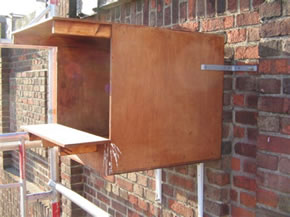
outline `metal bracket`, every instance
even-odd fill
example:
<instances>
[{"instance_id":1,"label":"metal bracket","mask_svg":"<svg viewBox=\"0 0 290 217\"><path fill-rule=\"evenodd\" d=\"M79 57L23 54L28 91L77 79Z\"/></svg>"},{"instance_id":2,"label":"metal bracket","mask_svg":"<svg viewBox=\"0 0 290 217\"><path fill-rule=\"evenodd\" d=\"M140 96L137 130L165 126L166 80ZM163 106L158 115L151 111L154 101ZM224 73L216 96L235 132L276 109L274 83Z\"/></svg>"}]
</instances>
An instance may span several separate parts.
<instances>
[{"instance_id":1,"label":"metal bracket","mask_svg":"<svg viewBox=\"0 0 290 217\"><path fill-rule=\"evenodd\" d=\"M223 71L234 71L232 72L239 71L253 71L251 72L257 71L257 66L255 65L214 65L202 64L201 66L201 70L206 70Z\"/></svg>"}]
</instances>

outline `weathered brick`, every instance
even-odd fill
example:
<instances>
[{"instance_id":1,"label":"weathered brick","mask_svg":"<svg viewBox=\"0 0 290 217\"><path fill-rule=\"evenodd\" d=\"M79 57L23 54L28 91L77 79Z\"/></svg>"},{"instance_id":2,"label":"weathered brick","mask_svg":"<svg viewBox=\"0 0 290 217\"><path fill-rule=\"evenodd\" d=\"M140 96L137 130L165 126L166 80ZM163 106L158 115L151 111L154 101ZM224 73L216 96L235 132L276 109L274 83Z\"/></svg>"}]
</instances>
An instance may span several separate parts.
<instances>
[{"instance_id":1,"label":"weathered brick","mask_svg":"<svg viewBox=\"0 0 290 217\"><path fill-rule=\"evenodd\" d=\"M207 174L207 178L209 183L218 185L222 186L226 185L230 183L230 179L229 174L222 173L218 173L213 171L209 169L207 169L206 174Z\"/></svg>"},{"instance_id":2,"label":"weathered brick","mask_svg":"<svg viewBox=\"0 0 290 217\"><path fill-rule=\"evenodd\" d=\"M194 180L192 179L185 178L181 176L175 175L172 174L169 179L169 183L177 186L181 188L182 188L193 191L195 184Z\"/></svg>"},{"instance_id":3,"label":"weathered brick","mask_svg":"<svg viewBox=\"0 0 290 217\"><path fill-rule=\"evenodd\" d=\"M236 123L251 125L254 125L254 127L257 123L257 112L247 111L236 111L235 113L235 117Z\"/></svg>"},{"instance_id":4,"label":"weathered brick","mask_svg":"<svg viewBox=\"0 0 290 217\"><path fill-rule=\"evenodd\" d=\"M290 139L286 138L279 137L275 136L271 136L261 135L258 138L258 149L267 151L275 153L290 154Z\"/></svg>"},{"instance_id":5,"label":"weathered brick","mask_svg":"<svg viewBox=\"0 0 290 217\"><path fill-rule=\"evenodd\" d=\"M235 58L238 59L255 59L259 58L259 55L264 55L264 51L263 53L258 52L260 51L258 47L259 46L248 46L250 47L240 46L242 47L237 47L236 49Z\"/></svg>"},{"instance_id":6,"label":"weathered brick","mask_svg":"<svg viewBox=\"0 0 290 217\"><path fill-rule=\"evenodd\" d=\"M217 5L217 13L220 14L225 12L226 6L226 1L224 0L220 0Z\"/></svg>"},{"instance_id":7,"label":"weathered brick","mask_svg":"<svg viewBox=\"0 0 290 217\"><path fill-rule=\"evenodd\" d=\"M169 206L172 210L178 214L185 216L194 216L193 209L185 206L183 204L176 201L170 199L169 202Z\"/></svg>"},{"instance_id":8,"label":"weathered brick","mask_svg":"<svg viewBox=\"0 0 290 217\"><path fill-rule=\"evenodd\" d=\"M261 28L261 37L263 38L276 36L280 36L289 35L290 33L290 18L286 19L285 19L277 21L268 22L263 24Z\"/></svg>"},{"instance_id":9,"label":"weathered brick","mask_svg":"<svg viewBox=\"0 0 290 217\"><path fill-rule=\"evenodd\" d=\"M257 87L256 77L254 76L250 76L246 77L240 77L236 78L236 88L237 90L246 91L256 91Z\"/></svg>"},{"instance_id":10,"label":"weathered brick","mask_svg":"<svg viewBox=\"0 0 290 217\"><path fill-rule=\"evenodd\" d=\"M256 174L257 166L256 161L251 160L247 159L245 159L243 163L243 171L247 173Z\"/></svg>"},{"instance_id":11,"label":"weathered brick","mask_svg":"<svg viewBox=\"0 0 290 217\"><path fill-rule=\"evenodd\" d=\"M143 210L146 211L148 210L149 206L147 202L143 200L138 199L138 207Z\"/></svg>"},{"instance_id":12,"label":"weathered brick","mask_svg":"<svg viewBox=\"0 0 290 217\"><path fill-rule=\"evenodd\" d=\"M261 93L274 94L279 94L281 90L281 81L277 79L263 79L263 78L258 80L258 89Z\"/></svg>"},{"instance_id":13,"label":"weathered brick","mask_svg":"<svg viewBox=\"0 0 290 217\"><path fill-rule=\"evenodd\" d=\"M240 2L240 9L241 11L245 11L250 9L250 0L243 0L241 1Z\"/></svg>"},{"instance_id":14,"label":"weathered brick","mask_svg":"<svg viewBox=\"0 0 290 217\"><path fill-rule=\"evenodd\" d=\"M245 128L237 126L234 126L234 137L239 138L243 138L245 135Z\"/></svg>"},{"instance_id":15,"label":"weathered brick","mask_svg":"<svg viewBox=\"0 0 290 217\"><path fill-rule=\"evenodd\" d=\"M285 213L290 213L290 197L288 196L281 195L279 199L279 209L282 211L287 212Z\"/></svg>"},{"instance_id":16,"label":"weathered brick","mask_svg":"<svg viewBox=\"0 0 290 217\"><path fill-rule=\"evenodd\" d=\"M290 174L290 165L289 167L290 163L290 159L286 158L281 158L279 162L279 170L284 173L289 174Z\"/></svg>"},{"instance_id":17,"label":"weathered brick","mask_svg":"<svg viewBox=\"0 0 290 217\"><path fill-rule=\"evenodd\" d=\"M280 125L280 121L278 117L270 116L259 116L258 119L258 128L263 131L278 132L279 132Z\"/></svg>"},{"instance_id":18,"label":"weathered brick","mask_svg":"<svg viewBox=\"0 0 290 217\"><path fill-rule=\"evenodd\" d=\"M228 10L232 12L235 12L237 9L237 0L228 0Z\"/></svg>"},{"instance_id":19,"label":"weathered brick","mask_svg":"<svg viewBox=\"0 0 290 217\"><path fill-rule=\"evenodd\" d=\"M237 16L237 25L240 26L246 26L250 25L259 24L260 20L259 19L259 14L256 12L249 12L251 13L247 13L239 14Z\"/></svg>"},{"instance_id":20,"label":"weathered brick","mask_svg":"<svg viewBox=\"0 0 290 217\"><path fill-rule=\"evenodd\" d=\"M246 206L251 208L255 208L256 204L256 196L254 195L243 192L241 192L240 195L240 200L241 204L245 205Z\"/></svg>"},{"instance_id":21,"label":"weathered brick","mask_svg":"<svg viewBox=\"0 0 290 217\"><path fill-rule=\"evenodd\" d=\"M258 96L256 95L247 95L246 98L246 104L248 107L249 108L257 108L258 100Z\"/></svg>"},{"instance_id":22,"label":"weathered brick","mask_svg":"<svg viewBox=\"0 0 290 217\"><path fill-rule=\"evenodd\" d=\"M289 104L290 100L286 98L276 97L260 97L258 103L258 109L262 111L278 113L289 113L290 111L290 106Z\"/></svg>"},{"instance_id":23,"label":"weathered brick","mask_svg":"<svg viewBox=\"0 0 290 217\"><path fill-rule=\"evenodd\" d=\"M278 158L277 156L261 153L257 153L257 163L258 167L267 169L272 170L277 170L278 166Z\"/></svg>"},{"instance_id":24,"label":"weathered brick","mask_svg":"<svg viewBox=\"0 0 290 217\"><path fill-rule=\"evenodd\" d=\"M216 187L211 185L206 185L204 186L204 190L205 198L207 198L213 200L224 202L228 201L229 197L229 189Z\"/></svg>"},{"instance_id":25,"label":"weathered brick","mask_svg":"<svg viewBox=\"0 0 290 217\"><path fill-rule=\"evenodd\" d=\"M283 82L283 93L290 94L290 79L288 78L289 79L284 79Z\"/></svg>"},{"instance_id":26,"label":"weathered brick","mask_svg":"<svg viewBox=\"0 0 290 217\"><path fill-rule=\"evenodd\" d=\"M179 18L179 22L181 22L181 23L186 21L187 19L187 2L182 2L181 4L180 2L180 7Z\"/></svg>"},{"instance_id":27,"label":"weathered brick","mask_svg":"<svg viewBox=\"0 0 290 217\"><path fill-rule=\"evenodd\" d=\"M250 42L259 41L260 39L260 28L248 28L248 41Z\"/></svg>"},{"instance_id":28,"label":"weathered brick","mask_svg":"<svg viewBox=\"0 0 290 217\"><path fill-rule=\"evenodd\" d=\"M289 60L287 59L262 59L260 62L259 68L259 72L261 73L270 74L285 74L290 73L290 67Z\"/></svg>"},{"instance_id":29,"label":"weathered brick","mask_svg":"<svg viewBox=\"0 0 290 217\"><path fill-rule=\"evenodd\" d=\"M256 194L257 198L257 202L271 207L277 207L278 201L278 197L276 193L272 191L267 190L260 188L258 188Z\"/></svg>"},{"instance_id":30,"label":"weathered brick","mask_svg":"<svg viewBox=\"0 0 290 217\"><path fill-rule=\"evenodd\" d=\"M133 184L130 182L124 179L117 177L116 179L116 183L122 188L130 192L134 191L133 190Z\"/></svg>"},{"instance_id":31,"label":"weathered brick","mask_svg":"<svg viewBox=\"0 0 290 217\"><path fill-rule=\"evenodd\" d=\"M237 106L244 106L245 102L244 104L245 100L245 96L243 95L238 94L234 94L233 97L233 104Z\"/></svg>"},{"instance_id":32,"label":"weathered brick","mask_svg":"<svg viewBox=\"0 0 290 217\"><path fill-rule=\"evenodd\" d=\"M260 42L259 45L259 56L262 57L270 57L279 56L283 55L282 48L282 40L270 40L272 41L268 41Z\"/></svg>"},{"instance_id":33,"label":"weathered brick","mask_svg":"<svg viewBox=\"0 0 290 217\"><path fill-rule=\"evenodd\" d=\"M187 22L176 25L173 26L173 29L182 30L195 32L198 31L199 27L199 23L195 21L190 21L188 22Z\"/></svg>"},{"instance_id":34,"label":"weathered brick","mask_svg":"<svg viewBox=\"0 0 290 217\"><path fill-rule=\"evenodd\" d=\"M255 217L255 213L249 210L245 209L241 207L239 207L232 205L231 207L231 211L232 217Z\"/></svg>"},{"instance_id":35,"label":"weathered brick","mask_svg":"<svg viewBox=\"0 0 290 217\"><path fill-rule=\"evenodd\" d=\"M255 158L256 156L256 146L254 145L249 144L245 143L239 143L235 144L235 150L236 154L237 154L249 157Z\"/></svg>"},{"instance_id":36,"label":"weathered brick","mask_svg":"<svg viewBox=\"0 0 290 217\"><path fill-rule=\"evenodd\" d=\"M214 31L223 29L227 29L233 27L234 23L234 17L232 16L226 16L228 17L216 18L203 20L201 24L202 26L202 31L206 32L210 31Z\"/></svg>"},{"instance_id":37,"label":"weathered brick","mask_svg":"<svg viewBox=\"0 0 290 217\"><path fill-rule=\"evenodd\" d=\"M113 200L111 204L112 205L112 209L113 208L120 212L124 214L126 214L127 210L127 208L121 204Z\"/></svg>"},{"instance_id":38,"label":"weathered brick","mask_svg":"<svg viewBox=\"0 0 290 217\"><path fill-rule=\"evenodd\" d=\"M250 177L240 176L234 176L233 181L234 181L234 185L237 187L245 189L251 191L255 192L256 190L256 183L255 179L249 178Z\"/></svg>"},{"instance_id":39,"label":"weathered brick","mask_svg":"<svg viewBox=\"0 0 290 217\"><path fill-rule=\"evenodd\" d=\"M281 8L281 0L278 0L270 2L265 2L260 6L259 11L261 18L268 18L273 17L280 16L282 11Z\"/></svg>"},{"instance_id":40,"label":"weathered brick","mask_svg":"<svg viewBox=\"0 0 290 217\"><path fill-rule=\"evenodd\" d=\"M229 208L227 204L222 203L222 204L207 200L205 202L205 208L204 208L206 212L211 213L215 215L222 216L227 216L229 213Z\"/></svg>"},{"instance_id":41,"label":"weathered brick","mask_svg":"<svg viewBox=\"0 0 290 217\"><path fill-rule=\"evenodd\" d=\"M209 17L213 17L215 13L215 1L213 0L206 0L207 2L207 16Z\"/></svg>"},{"instance_id":42,"label":"weathered brick","mask_svg":"<svg viewBox=\"0 0 290 217\"><path fill-rule=\"evenodd\" d=\"M196 0L188 0L188 18L190 19L194 19L196 16Z\"/></svg>"},{"instance_id":43,"label":"weathered brick","mask_svg":"<svg viewBox=\"0 0 290 217\"><path fill-rule=\"evenodd\" d=\"M242 42L246 40L246 36L247 32L245 28L243 29L237 29L228 31L227 34L228 43L235 43Z\"/></svg>"},{"instance_id":44,"label":"weathered brick","mask_svg":"<svg viewBox=\"0 0 290 217\"><path fill-rule=\"evenodd\" d=\"M257 171L257 184L285 193L290 193L290 178L288 177L272 173Z\"/></svg>"}]
</instances>

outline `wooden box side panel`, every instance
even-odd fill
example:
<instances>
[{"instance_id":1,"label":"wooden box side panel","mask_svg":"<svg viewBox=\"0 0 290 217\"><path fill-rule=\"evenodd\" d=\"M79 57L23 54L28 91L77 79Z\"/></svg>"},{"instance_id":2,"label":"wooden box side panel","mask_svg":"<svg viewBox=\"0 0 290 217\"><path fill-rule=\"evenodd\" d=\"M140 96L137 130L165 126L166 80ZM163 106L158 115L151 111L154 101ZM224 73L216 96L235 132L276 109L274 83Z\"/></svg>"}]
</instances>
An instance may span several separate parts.
<instances>
[{"instance_id":1,"label":"wooden box side panel","mask_svg":"<svg viewBox=\"0 0 290 217\"><path fill-rule=\"evenodd\" d=\"M110 55L108 51L96 49L93 45L91 47L83 45L85 46L62 46L58 48L58 73L57 106L57 122L61 124L100 136L108 137L109 127L109 101L110 63Z\"/></svg>"},{"instance_id":2,"label":"wooden box side panel","mask_svg":"<svg viewBox=\"0 0 290 217\"><path fill-rule=\"evenodd\" d=\"M113 173L120 173L179 165L219 158L221 154L222 101L223 85L223 72L209 71L200 71L201 64L224 64L224 45L223 38L219 36L194 33L176 32L158 29L123 25L113 25L111 47L112 45L111 91L110 138L114 144L118 146L122 153L117 166L113 164Z\"/></svg>"}]
</instances>

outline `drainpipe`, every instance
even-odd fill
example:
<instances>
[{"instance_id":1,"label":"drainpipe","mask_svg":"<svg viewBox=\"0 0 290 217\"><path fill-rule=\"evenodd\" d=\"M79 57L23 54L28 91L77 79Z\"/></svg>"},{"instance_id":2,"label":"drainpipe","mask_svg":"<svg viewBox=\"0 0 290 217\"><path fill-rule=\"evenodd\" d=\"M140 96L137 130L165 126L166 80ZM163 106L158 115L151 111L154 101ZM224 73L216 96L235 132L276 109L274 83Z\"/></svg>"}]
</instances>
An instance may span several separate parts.
<instances>
[{"instance_id":1,"label":"drainpipe","mask_svg":"<svg viewBox=\"0 0 290 217\"><path fill-rule=\"evenodd\" d=\"M198 217L203 217L203 198L204 176L204 163L199 163L197 166L197 178L198 196Z\"/></svg>"}]
</instances>

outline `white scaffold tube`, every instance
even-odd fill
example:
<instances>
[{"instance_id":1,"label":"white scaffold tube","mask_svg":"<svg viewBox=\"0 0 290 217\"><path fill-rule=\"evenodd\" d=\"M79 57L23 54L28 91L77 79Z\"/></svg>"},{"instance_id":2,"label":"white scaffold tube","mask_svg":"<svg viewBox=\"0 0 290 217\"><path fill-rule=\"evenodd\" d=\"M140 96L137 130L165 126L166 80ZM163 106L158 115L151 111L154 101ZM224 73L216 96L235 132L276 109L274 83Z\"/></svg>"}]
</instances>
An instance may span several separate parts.
<instances>
[{"instance_id":1,"label":"white scaffold tube","mask_svg":"<svg viewBox=\"0 0 290 217\"><path fill-rule=\"evenodd\" d=\"M58 192L70 200L84 210L91 215L95 217L111 217L111 215L95 205L80 195L66 187L61 184L53 182L51 179L48 185L53 188Z\"/></svg>"},{"instance_id":2,"label":"white scaffold tube","mask_svg":"<svg viewBox=\"0 0 290 217\"><path fill-rule=\"evenodd\" d=\"M197 176L198 196L198 217L203 217L203 209L204 205L203 202L204 179L204 163L199 163L197 166Z\"/></svg>"}]
</instances>

